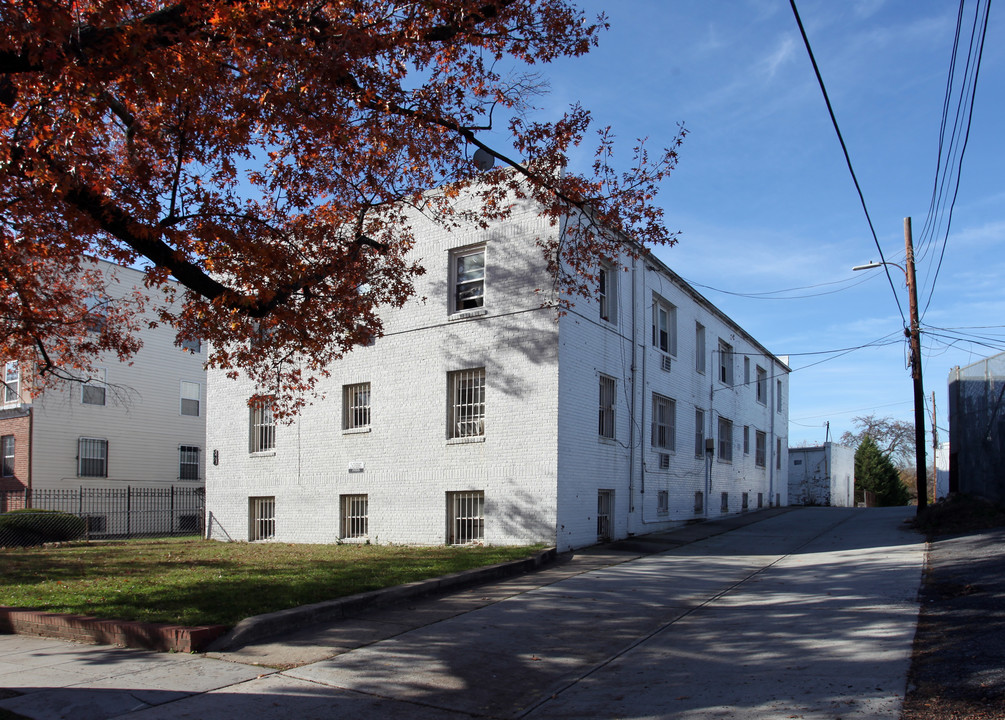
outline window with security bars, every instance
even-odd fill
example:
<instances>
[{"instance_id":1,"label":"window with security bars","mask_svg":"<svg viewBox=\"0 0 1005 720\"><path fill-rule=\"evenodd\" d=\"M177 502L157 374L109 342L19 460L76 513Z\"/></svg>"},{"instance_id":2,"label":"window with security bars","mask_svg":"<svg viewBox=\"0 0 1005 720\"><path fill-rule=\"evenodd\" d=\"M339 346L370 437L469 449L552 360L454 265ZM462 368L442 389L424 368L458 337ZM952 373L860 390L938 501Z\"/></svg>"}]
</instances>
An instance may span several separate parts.
<instances>
[{"instance_id":1,"label":"window with security bars","mask_svg":"<svg viewBox=\"0 0 1005 720\"><path fill-rule=\"evenodd\" d=\"M17 361L9 361L5 363L3 380L4 382L2 398L3 400L3 406L12 406L20 404L20 369Z\"/></svg>"},{"instance_id":2,"label":"window with security bars","mask_svg":"<svg viewBox=\"0 0 1005 720\"><path fill-rule=\"evenodd\" d=\"M5 435L0 438L0 477L10 477L14 476L15 447L15 439L14 435Z\"/></svg>"},{"instance_id":3,"label":"window with security bars","mask_svg":"<svg viewBox=\"0 0 1005 720\"><path fill-rule=\"evenodd\" d=\"M106 405L106 371L103 369L98 369L94 375L89 379L81 383L81 404L102 406Z\"/></svg>"},{"instance_id":4,"label":"window with security bars","mask_svg":"<svg viewBox=\"0 0 1005 720\"><path fill-rule=\"evenodd\" d=\"M732 461L732 434L733 426L732 421L725 418L720 417L718 421L718 456L720 460L728 461Z\"/></svg>"},{"instance_id":5,"label":"window with security bars","mask_svg":"<svg viewBox=\"0 0 1005 720\"><path fill-rule=\"evenodd\" d=\"M480 308L484 306L485 276L485 248L483 246L455 251L452 256L452 276L454 285L451 312L457 312Z\"/></svg>"},{"instance_id":6,"label":"window with security bars","mask_svg":"<svg viewBox=\"0 0 1005 720\"><path fill-rule=\"evenodd\" d=\"M275 423L272 404L272 398L264 398L250 408L250 449L251 453L270 451L275 449Z\"/></svg>"},{"instance_id":7,"label":"window with security bars","mask_svg":"<svg viewBox=\"0 0 1005 720\"><path fill-rule=\"evenodd\" d=\"M107 454L108 444L106 439L80 438L78 442L78 477L107 477Z\"/></svg>"},{"instance_id":8,"label":"window with security bars","mask_svg":"<svg viewBox=\"0 0 1005 720\"><path fill-rule=\"evenodd\" d=\"M657 513L661 515L666 515L669 511L669 495L667 490L660 490L657 494Z\"/></svg>"},{"instance_id":9,"label":"window with security bars","mask_svg":"<svg viewBox=\"0 0 1005 720\"><path fill-rule=\"evenodd\" d=\"M695 414L695 456L703 458L705 454L704 431L704 411L700 409L696 409Z\"/></svg>"},{"instance_id":10,"label":"window with security bars","mask_svg":"<svg viewBox=\"0 0 1005 720\"><path fill-rule=\"evenodd\" d=\"M343 386L343 429L357 429L369 427L371 419L370 410L370 382Z\"/></svg>"},{"instance_id":11,"label":"window with security bars","mask_svg":"<svg viewBox=\"0 0 1005 720\"><path fill-rule=\"evenodd\" d=\"M197 417L200 415L201 387L200 383L182 381L180 385L180 411L181 415Z\"/></svg>"},{"instance_id":12,"label":"window with security bars","mask_svg":"<svg viewBox=\"0 0 1005 720\"><path fill-rule=\"evenodd\" d=\"M597 538L599 542L611 541L612 535L613 497L615 491L608 489L598 490L597 521Z\"/></svg>"},{"instance_id":13,"label":"window with security bars","mask_svg":"<svg viewBox=\"0 0 1005 720\"><path fill-rule=\"evenodd\" d=\"M616 382L614 378L604 375L599 375L599 436L603 438L615 439L615 412Z\"/></svg>"},{"instance_id":14,"label":"window with security bars","mask_svg":"<svg viewBox=\"0 0 1005 720\"><path fill-rule=\"evenodd\" d=\"M450 438L476 437L485 435L485 368L479 368L448 373L449 407L450 424L448 429Z\"/></svg>"},{"instance_id":15,"label":"window with security bars","mask_svg":"<svg viewBox=\"0 0 1005 720\"><path fill-rule=\"evenodd\" d=\"M759 431L755 431L755 465L758 467L766 467L766 433Z\"/></svg>"},{"instance_id":16,"label":"window with security bars","mask_svg":"<svg viewBox=\"0 0 1005 720\"><path fill-rule=\"evenodd\" d=\"M342 495L340 499L340 537L344 539L365 538L368 534L368 496L364 493L354 495Z\"/></svg>"},{"instance_id":17,"label":"window with security bars","mask_svg":"<svg viewBox=\"0 0 1005 720\"><path fill-rule=\"evenodd\" d=\"M657 393L653 393L653 417L651 443L653 447L675 451L675 401Z\"/></svg>"},{"instance_id":18,"label":"window with security bars","mask_svg":"<svg viewBox=\"0 0 1005 720\"><path fill-rule=\"evenodd\" d=\"M200 448L197 446L189 446L183 445L179 447L179 479L184 480L198 480L200 476Z\"/></svg>"},{"instance_id":19,"label":"window with security bars","mask_svg":"<svg viewBox=\"0 0 1005 720\"><path fill-rule=\"evenodd\" d=\"M484 541L484 491L467 491L465 492L447 492L447 542L451 545L460 545Z\"/></svg>"},{"instance_id":20,"label":"window with security bars","mask_svg":"<svg viewBox=\"0 0 1005 720\"><path fill-rule=\"evenodd\" d=\"M249 519L250 523L249 534L249 540L254 541L274 539L276 526L275 519L275 496L270 497L249 497Z\"/></svg>"}]
</instances>

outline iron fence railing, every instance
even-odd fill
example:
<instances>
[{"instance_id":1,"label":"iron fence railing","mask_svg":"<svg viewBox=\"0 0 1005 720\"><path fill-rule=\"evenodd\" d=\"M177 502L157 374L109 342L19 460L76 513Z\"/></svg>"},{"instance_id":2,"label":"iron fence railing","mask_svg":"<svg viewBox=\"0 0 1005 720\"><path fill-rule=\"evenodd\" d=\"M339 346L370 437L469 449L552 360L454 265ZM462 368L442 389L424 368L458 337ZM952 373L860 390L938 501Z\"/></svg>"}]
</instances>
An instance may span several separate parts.
<instances>
[{"instance_id":1,"label":"iron fence railing","mask_svg":"<svg viewBox=\"0 0 1005 720\"><path fill-rule=\"evenodd\" d=\"M18 533L7 530L8 540L29 540L36 536L48 537L41 542L75 539L107 539L175 535L198 535L204 532L205 496L202 488L140 488L128 486L120 488L53 488L0 491L0 546L5 545L4 528L19 528ZM39 544L22 542L12 544Z\"/></svg>"}]
</instances>

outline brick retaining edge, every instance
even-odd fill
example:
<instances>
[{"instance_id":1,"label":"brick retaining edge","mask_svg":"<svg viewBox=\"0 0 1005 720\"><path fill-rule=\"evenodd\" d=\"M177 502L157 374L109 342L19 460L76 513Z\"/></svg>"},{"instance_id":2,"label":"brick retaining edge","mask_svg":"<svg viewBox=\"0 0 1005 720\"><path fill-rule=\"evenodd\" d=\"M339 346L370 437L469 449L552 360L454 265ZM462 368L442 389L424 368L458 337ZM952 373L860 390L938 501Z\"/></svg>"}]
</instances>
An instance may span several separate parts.
<instances>
[{"instance_id":1,"label":"brick retaining edge","mask_svg":"<svg viewBox=\"0 0 1005 720\"><path fill-rule=\"evenodd\" d=\"M93 644L109 644L162 651L189 652L199 651L229 629L222 625L198 626L192 627L169 624L105 619L81 615L48 613L42 611L7 607L0 607L0 633L43 636Z\"/></svg>"}]
</instances>

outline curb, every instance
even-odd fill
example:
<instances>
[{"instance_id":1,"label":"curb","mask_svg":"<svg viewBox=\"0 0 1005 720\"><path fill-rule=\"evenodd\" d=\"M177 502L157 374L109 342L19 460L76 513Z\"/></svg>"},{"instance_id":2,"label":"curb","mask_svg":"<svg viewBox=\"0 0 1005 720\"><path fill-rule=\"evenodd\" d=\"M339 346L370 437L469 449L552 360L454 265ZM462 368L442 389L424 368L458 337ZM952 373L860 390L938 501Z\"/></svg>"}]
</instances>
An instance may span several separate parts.
<instances>
[{"instance_id":1,"label":"curb","mask_svg":"<svg viewBox=\"0 0 1005 720\"><path fill-rule=\"evenodd\" d=\"M229 651L280 634L354 615L362 611L383 607L407 600L450 590L455 590L493 580L510 577L532 571L552 562L557 558L556 548L552 547L525 559L467 570L456 573L307 605L245 618L224 635L210 640L208 645L199 649L211 652Z\"/></svg>"}]
</instances>

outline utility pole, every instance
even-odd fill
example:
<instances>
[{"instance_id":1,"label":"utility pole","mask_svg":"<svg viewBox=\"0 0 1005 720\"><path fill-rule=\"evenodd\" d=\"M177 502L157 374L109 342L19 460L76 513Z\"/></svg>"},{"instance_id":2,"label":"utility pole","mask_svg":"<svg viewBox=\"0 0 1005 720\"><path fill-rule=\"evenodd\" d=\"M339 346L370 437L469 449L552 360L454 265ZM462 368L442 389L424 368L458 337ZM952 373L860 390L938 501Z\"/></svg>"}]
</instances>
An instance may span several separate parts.
<instances>
[{"instance_id":1,"label":"utility pole","mask_svg":"<svg viewBox=\"0 0 1005 720\"><path fill-rule=\"evenodd\" d=\"M925 437L925 416L920 335L914 255L911 224L911 218L904 218L904 228L906 252L906 273L910 304L910 328L904 332L910 338L912 374L914 385L915 434L917 486L917 513L921 514L927 506L927 471Z\"/></svg>"},{"instance_id":2,"label":"utility pole","mask_svg":"<svg viewBox=\"0 0 1005 720\"><path fill-rule=\"evenodd\" d=\"M933 462L934 464L932 478L932 484L935 489L932 496L937 499L937 466L938 448L939 444L936 417L936 394L933 390L931 395L932 411L932 424Z\"/></svg>"}]
</instances>

